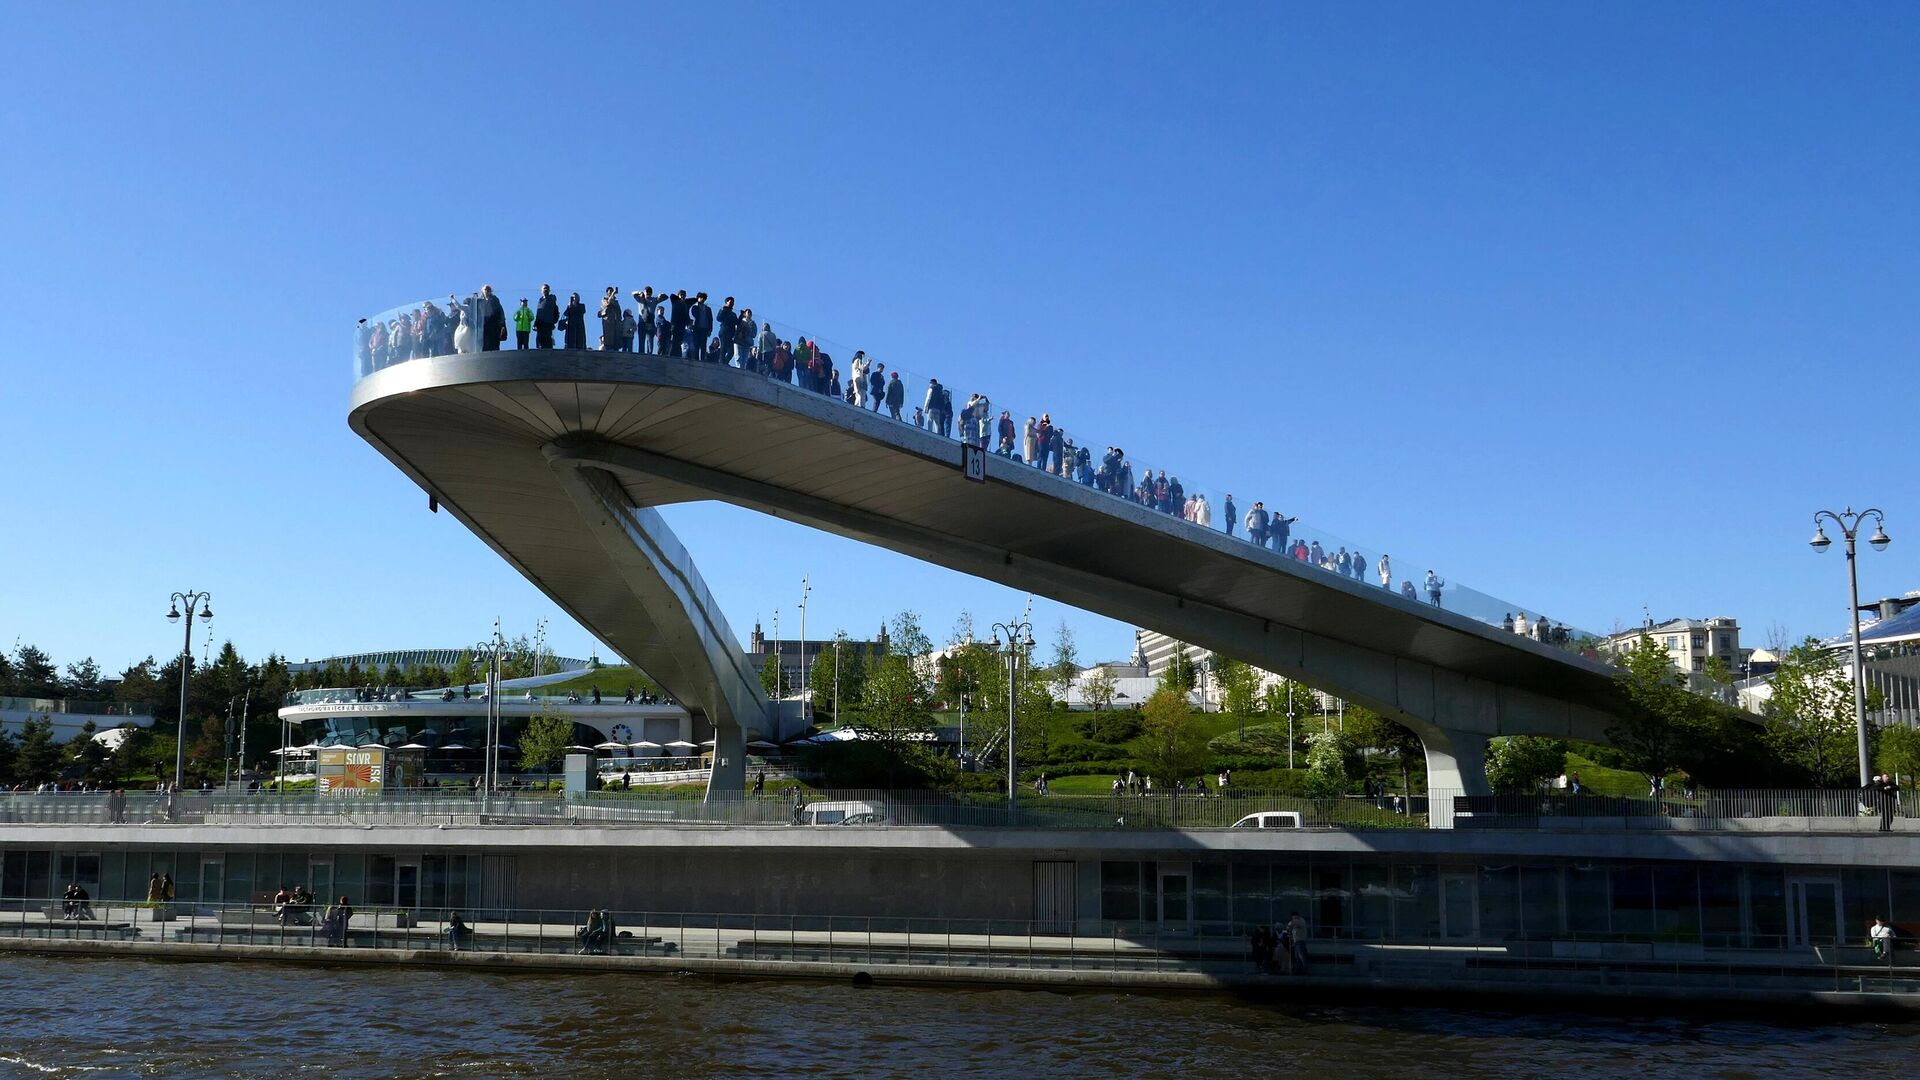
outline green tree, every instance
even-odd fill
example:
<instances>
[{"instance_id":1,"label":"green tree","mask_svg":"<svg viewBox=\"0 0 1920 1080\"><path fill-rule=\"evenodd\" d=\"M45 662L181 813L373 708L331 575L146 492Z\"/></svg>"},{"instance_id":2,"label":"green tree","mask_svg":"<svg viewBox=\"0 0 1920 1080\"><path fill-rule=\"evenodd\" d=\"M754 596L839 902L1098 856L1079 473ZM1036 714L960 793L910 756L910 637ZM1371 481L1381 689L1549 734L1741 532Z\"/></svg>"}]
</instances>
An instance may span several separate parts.
<instances>
[{"instance_id":1,"label":"green tree","mask_svg":"<svg viewBox=\"0 0 1920 1080\"><path fill-rule=\"evenodd\" d=\"M850 721L863 740L886 755L889 787L895 782L897 766L902 760L920 749L922 738L933 728L933 714L926 686L909 657L890 654L880 659L868 672L862 692L861 713L857 719Z\"/></svg>"},{"instance_id":2,"label":"green tree","mask_svg":"<svg viewBox=\"0 0 1920 1080\"><path fill-rule=\"evenodd\" d=\"M1345 730L1358 746L1377 751L1394 759L1400 773L1402 794L1410 796L1412 775L1417 770L1423 772L1425 767L1424 746L1418 735L1405 726L1361 706L1348 704L1345 716Z\"/></svg>"},{"instance_id":3,"label":"green tree","mask_svg":"<svg viewBox=\"0 0 1920 1080\"><path fill-rule=\"evenodd\" d=\"M1338 729L1328 729L1308 736L1307 770L1306 788L1310 797L1329 798L1345 794L1356 780L1358 754L1357 747L1347 733Z\"/></svg>"},{"instance_id":4,"label":"green tree","mask_svg":"<svg viewBox=\"0 0 1920 1080\"><path fill-rule=\"evenodd\" d=\"M1905 776L1909 787L1913 786L1920 777L1920 728L1896 724L1883 727L1879 733L1876 763L1879 769L1896 777Z\"/></svg>"},{"instance_id":5,"label":"green tree","mask_svg":"<svg viewBox=\"0 0 1920 1080\"><path fill-rule=\"evenodd\" d=\"M1492 790L1498 793L1522 793L1531 792L1564 773L1568 748L1565 740L1525 735L1493 739L1490 743L1486 755L1486 774Z\"/></svg>"},{"instance_id":6,"label":"green tree","mask_svg":"<svg viewBox=\"0 0 1920 1080\"><path fill-rule=\"evenodd\" d=\"M472 650L464 650L450 672L450 683L463 687L481 681L482 678L476 658Z\"/></svg>"},{"instance_id":7,"label":"green tree","mask_svg":"<svg viewBox=\"0 0 1920 1080\"><path fill-rule=\"evenodd\" d=\"M1090 670L1083 684L1082 691L1084 700L1096 711L1102 711L1110 707L1117 690L1117 679L1109 665L1101 664Z\"/></svg>"},{"instance_id":8,"label":"green tree","mask_svg":"<svg viewBox=\"0 0 1920 1080\"><path fill-rule=\"evenodd\" d=\"M1840 784L1852 779L1858 768L1853 684L1838 655L1810 637L1784 654L1771 679L1771 693L1763 707L1765 742L1783 759L1808 771L1819 784Z\"/></svg>"},{"instance_id":9,"label":"green tree","mask_svg":"<svg viewBox=\"0 0 1920 1080\"><path fill-rule=\"evenodd\" d=\"M58 779L63 755L61 749L54 741L50 716L36 718L29 718L24 724L15 754L14 771L20 783L35 784Z\"/></svg>"},{"instance_id":10,"label":"green tree","mask_svg":"<svg viewBox=\"0 0 1920 1080\"><path fill-rule=\"evenodd\" d=\"M770 699L779 699L781 695L781 668L779 654L775 652L768 655L761 668L760 679L763 690Z\"/></svg>"},{"instance_id":11,"label":"green tree","mask_svg":"<svg viewBox=\"0 0 1920 1080\"><path fill-rule=\"evenodd\" d=\"M32 645L18 645L15 650L12 663L13 694L32 698L54 698L60 696L61 686L56 666L48 654Z\"/></svg>"},{"instance_id":12,"label":"green tree","mask_svg":"<svg viewBox=\"0 0 1920 1080\"><path fill-rule=\"evenodd\" d=\"M101 677L101 669L91 656L67 666L67 675L63 687L63 693L68 697L88 700L97 699L102 696Z\"/></svg>"},{"instance_id":13,"label":"green tree","mask_svg":"<svg viewBox=\"0 0 1920 1080\"><path fill-rule=\"evenodd\" d=\"M932 653L932 642L922 627L920 618L916 612L908 609L897 613L891 622L889 638L889 648L891 654L916 659Z\"/></svg>"},{"instance_id":14,"label":"green tree","mask_svg":"<svg viewBox=\"0 0 1920 1080\"><path fill-rule=\"evenodd\" d=\"M11 734L0 728L0 787L9 787L21 780L16 771L18 743Z\"/></svg>"},{"instance_id":15,"label":"green tree","mask_svg":"<svg viewBox=\"0 0 1920 1080\"><path fill-rule=\"evenodd\" d=\"M110 786L115 782L112 755L96 738L95 724L90 720L84 723L79 734L68 746L72 762L77 767L82 778L103 786Z\"/></svg>"},{"instance_id":16,"label":"green tree","mask_svg":"<svg viewBox=\"0 0 1920 1080\"><path fill-rule=\"evenodd\" d=\"M1188 779L1204 771L1210 760L1205 731L1192 712L1184 695L1176 689L1164 688L1155 692L1143 706L1141 720L1142 731L1136 743L1138 757L1145 773L1171 786L1171 781Z\"/></svg>"},{"instance_id":17,"label":"green tree","mask_svg":"<svg viewBox=\"0 0 1920 1080\"><path fill-rule=\"evenodd\" d=\"M1213 658L1213 671L1220 690L1223 709L1235 722L1239 731L1243 733L1248 722L1256 722L1261 704L1259 672L1243 662L1216 653Z\"/></svg>"},{"instance_id":18,"label":"green tree","mask_svg":"<svg viewBox=\"0 0 1920 1080\"><path fill-rule=\"evenodd\" d=\"M867 674L861 693L862 717L853 724L862 737L883 745L893 746L914 741L931 730L933 719L931 703L923 683L908 657L891 655L879 660Z\"/></svg>"},{"instance_id":19,"label":"green tree","mask_svg":"<svg viewBox=\"0 0 1920 1080\"><path fill-rule=\"evenodd\" d=\"M1197 681L1197 673L1184 645L1176 643L1168 666L1162 673L1159 685L1161 689L1169 689L1184 695L1194 689Z\"/></svg>"},{"instance_id":20,"label":"green tree","mask_svg":"<svg viewBox=\"0 0 1920 1080\"><path fill-rule=\"evenodd\" d=\"M1665 776L1681 766L1689 751L1708 738L1712 725L1708 722L1706 701L1687 690L1685 679L1670 662L1668 650L1644 633L1617 660L1615 681L1624 699L1624 715L1605 731L1608 739L1620 754L1625 767L1641 773L1651 782Z\"/></svg>"},{"instance_id":21,"label":"green tree","mask_svg":"<svg viewBox=\"0 0 1920 1080\"><path fill-rule=\"evenodd\" d=\"M1080 670L1074 633L1063 619L1057 626L1054 638L1052 658L1045 670L1046 681L1055 700L1064 700Z\"/></svg>"},{"instance_id":22,"label":"green tree","mask_svg":"<svg viewBox=\"0 0 1920 1080\"><path fill-rule=\"evenodd\" d=\"M838 710L858 707L866 673L865 649L854 645L850 640L846 631L842 629L835 632L833 644L820 652L813 665L810 677L817 712L822 705ZM834 717L836 723L841 719L836 710Z\"/></svg>"},{"instance_id":23,"label":"green tree","mask_svg":"<svg viewBox=\"0 0 1920 1080\"><path fill-rule=\"evenodd\" d=\"M544 778L554 764L562 760L574 739L574 726L571 720L549 713L543 704L542 712L530 718L520 737L519 746L522 771L539 768Z\"/></svg>"}]
</instances>

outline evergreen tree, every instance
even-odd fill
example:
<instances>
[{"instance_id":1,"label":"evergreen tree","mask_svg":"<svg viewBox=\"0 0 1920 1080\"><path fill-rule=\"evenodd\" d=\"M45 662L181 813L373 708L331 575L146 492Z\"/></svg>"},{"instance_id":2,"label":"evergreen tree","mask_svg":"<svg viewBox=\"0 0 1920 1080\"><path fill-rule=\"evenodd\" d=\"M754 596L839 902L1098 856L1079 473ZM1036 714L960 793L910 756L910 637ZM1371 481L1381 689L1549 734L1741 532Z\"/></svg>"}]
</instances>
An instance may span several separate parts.
<instances>
[{"instance_id":1,"label":"evergreen tree","mask_svg":"<svg viewBox=\"0 0 1920 1080\"><path fill-rule=\"evenodd\" d=\"M13 695L34 698L55 698L60 697L62 688L54 662L46 653L32 645L18 645L15 651L12 664Z\"/></svg>"},{"instance_id":2,"label":"evergreen tree","mask_svg":"<svg viewBox=\"0 0 1920 1080\"><path fill-rule=\"evenodd\" d=\"M44 716L36 719L31 718L26 721L15 754L15 772L19 783L35 784L58 779L62 757L61 748L54 742L50 717Z\"/></svg>"},{"instance_id":3,"label":"evergreen tree","mask_svg":"<svg viewBox=\"0 0 1920 1080\"><path fill-rule=\"evenodd\" d=\"M68 665L63 690L64 695L75 699L94 700L102 696L101 673L99 666L91 656L81 661Z\"/></svg>"},{"instance_id":4,"label":"evergreen tree","mask_svg":"<svg viewBox=\"0 0 1920 1080\"><path fill-rule=\"evenodd\" d=\"M96 731L94 723L90 720L83 724L79 736L69 744L70 757L81 778L102 786L111 786L115 781L111 766L111 753L95 739Z\"/></svg>"}]
</instances>

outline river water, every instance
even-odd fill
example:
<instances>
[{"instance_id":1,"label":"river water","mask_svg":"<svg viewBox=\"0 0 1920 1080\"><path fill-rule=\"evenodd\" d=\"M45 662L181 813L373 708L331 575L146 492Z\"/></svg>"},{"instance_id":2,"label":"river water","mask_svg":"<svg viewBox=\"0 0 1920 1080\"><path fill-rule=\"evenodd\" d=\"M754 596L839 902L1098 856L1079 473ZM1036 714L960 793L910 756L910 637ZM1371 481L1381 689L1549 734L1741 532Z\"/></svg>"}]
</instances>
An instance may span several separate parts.
<instances>
[{"instance_id":1,"label":"river water","mask_svg":"<svg viewBox=\"0 0 1920 1080\"><path fill-rule=\"evenodd\" d=\"M1266 1074L1405 1079L1414 1076L1688 1077L1909 1076L1920 1041L1920 1024L1853 1023L1800 1026L1760 1021L1638 1018L1348 1006L1321 1008L1253 1003L1227 997L874 987L792 981L726 982L691 976L498 974L469 971L332 968L226 962L180 963L16 956L0 957L0 1076L45 1077L590 1077L768 1075L1240 1077Z\"/></svg>"}]
</instances>

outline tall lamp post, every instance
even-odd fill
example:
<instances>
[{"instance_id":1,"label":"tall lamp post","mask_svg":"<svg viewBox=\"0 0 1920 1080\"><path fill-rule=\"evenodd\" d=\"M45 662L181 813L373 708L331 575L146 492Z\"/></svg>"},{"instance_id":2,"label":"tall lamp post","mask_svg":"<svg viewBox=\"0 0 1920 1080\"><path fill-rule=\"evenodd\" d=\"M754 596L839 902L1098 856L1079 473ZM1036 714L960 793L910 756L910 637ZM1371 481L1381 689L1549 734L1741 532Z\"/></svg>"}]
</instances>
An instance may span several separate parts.
<instances>
[{"instance_id":1,"label":"tall lamp post","mask_svg":"<svg viewBox=\"0 0 1920 1080\"><path fill-rule=\"evenodd\" d=\"M496 623L495 635L476 644L473 650L476 659L484 659L486 666L486 691L485 744L483 748L482 813L490 812L490 801L497 778L497 751L500 708L499 696L505 643Z\"/></svg>"},{"instance_id":2,"label":"tall lamp post","mask_svg":"<svg viewBox=\"0 0 1920 1080\"><path fill-rule=\"evenodd\" d=\"M171 624L184 621L180 608L185 607L183 646L181 657L181 675L175 773L173 785L176 792L181 788L183 775L188 689L191 666L191 642L195 605L201 607L198 616L205 623L212 618L209 592L189 591L171 593L168 620Z\"/></svg>"},{"instance_id":3,"label":"tall lamp post","mask_svg":"<svg viewBox=\"0 0 1920 1080\"><path fill-rule=\"evenodd\" d=\"M803 576L803 591L800 603L800 636L801 690L803 717L811 723L813 710L810 691L809 668L807 661L807 647L805 634L807 607L811 589L809 576Z\"/></svg>"},{"instance_id":4,"label":"tall lamp post","mask_svg":"<svg viewBox=\"0 0 1920 1080\"><path fill-rule=\"evenodd\" d=\"M1864 788L1871 778L1865 710L1865 683L1861 648L1856 553L1857 531L1869 517L1875 524L1875 530L1867 542L1876 550L1883 550L1892 542L1884 530L1884 514L1874 507L1855 514L1849 505L1839 514L1824 509L1815 513L1816 532L1810 543L1816 552L1823 552L1832 544L1824 532L1823 519L1833 521L1843 534L1849 578L1853 684L1860 783Z\"/></svg>"},{"instance_id":5,"label":"tall lamp post","mask_svg":"<svg viewBox=\"0 0 1920 1080\"><path fill-rule=\"evenodd\" d=\"M1022 648L1031 649L1035 645L1030 622L993 623L994 636L993 648L1003 651L1008 675L1008 727L1005 750L1007 767L1007 797L1010 814L1016 809L1017 787L1017 766L1015 748L1015 730L1018 700L1018 671ZM1004 633L1005 639L1004 646L1001 639Z\"/></svg>"}]
</instances>

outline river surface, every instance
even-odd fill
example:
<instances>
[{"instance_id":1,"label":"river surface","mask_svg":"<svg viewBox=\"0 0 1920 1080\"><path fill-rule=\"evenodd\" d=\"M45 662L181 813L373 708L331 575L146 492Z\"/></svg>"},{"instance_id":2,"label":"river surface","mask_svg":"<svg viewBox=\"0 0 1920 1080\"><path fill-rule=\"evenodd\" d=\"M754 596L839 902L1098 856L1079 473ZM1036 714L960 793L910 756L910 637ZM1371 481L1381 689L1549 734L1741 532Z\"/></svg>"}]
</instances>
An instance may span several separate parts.
<instances>
[{"instance_id":1,"label":"river surface","mask_svg":"<svg viewBox=\"0 0 1920 1080\"><path fill-rule=\"evenodd\" d=\"M1756 1021L1487 1012L1356 1006L1318 1008L1253 1003L1227 997L876 987L794 981L724 982L694 976L500 974L464 971L329 968L230 962L183 963L0 956L0 1075L27 1077L605 1077L775 1075L914 1077L951 1076L1120 1076L1229 1077L1306 1075L1404 1080L1413 1076L1686 1077L1846 1076L1850 1078L1911 1075L1920 1047L1920 1023L1788 1024Z\"/></svg>"}]
</instances>

